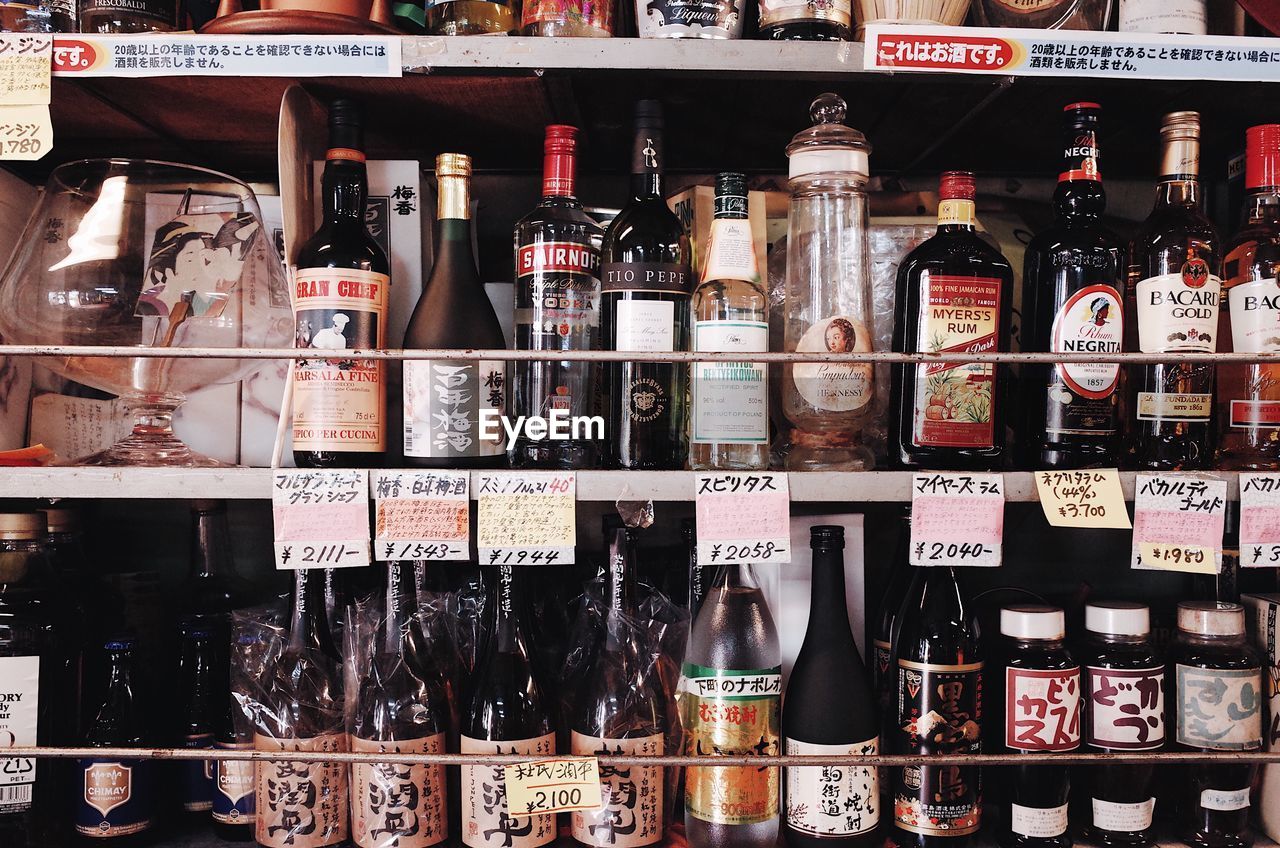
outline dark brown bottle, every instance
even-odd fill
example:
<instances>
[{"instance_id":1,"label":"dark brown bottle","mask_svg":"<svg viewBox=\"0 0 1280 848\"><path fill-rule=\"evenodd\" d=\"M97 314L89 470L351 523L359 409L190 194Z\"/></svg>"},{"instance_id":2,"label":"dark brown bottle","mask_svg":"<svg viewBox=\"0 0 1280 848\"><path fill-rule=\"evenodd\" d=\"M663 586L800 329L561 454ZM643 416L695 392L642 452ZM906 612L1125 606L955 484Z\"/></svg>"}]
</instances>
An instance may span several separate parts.
<instances>
[{"instance_id":1,"label":"dark brown bottle","mask_svg":"<svg viewBox=\"0 0 1280 848\"><path fill-rule=\"evenodd\" d=\"M229 683L229 670L224 642L228 635L225 628L216 627L214 622L188 620L182 632L182 653L179 678L180 690L180 745L185 748L202 749L213 748L223 693ZM211 813L213 798L213 760L185 760L180 765L182 775L180 791L182 809L192 821L206 822Z\"/></svg>"}]
</instances>

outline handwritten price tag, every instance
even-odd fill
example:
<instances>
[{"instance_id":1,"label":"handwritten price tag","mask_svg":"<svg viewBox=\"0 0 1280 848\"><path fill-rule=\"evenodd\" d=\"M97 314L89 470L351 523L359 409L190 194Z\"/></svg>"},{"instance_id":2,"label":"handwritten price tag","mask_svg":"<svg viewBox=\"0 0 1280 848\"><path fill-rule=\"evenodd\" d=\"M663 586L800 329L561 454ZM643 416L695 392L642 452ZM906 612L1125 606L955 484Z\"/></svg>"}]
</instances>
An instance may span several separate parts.
<instances>
[{"instance_id":1,"label":"handwritten price tag","mask_svg":"<svg viewBox=\"0 0 1280 848\"><path fill-rule=\"evenodd\" d=\"M478 493L477 543L480 565L515 565L570 564L574 563L576 487L576 478L572 472L488 472L479 474Z\"/></svg>"},{"instance_id":2,"label":"handwritten price tag","mask_svg":"<svg viewBox=\"0 0 1280 848\"><path fill-rule=\"evenodd\" d=\"M1239 478L1241 504L1240 533L1240 562L1243 567L1280 567L1280 474L1241 474Z\"/></svg>"},{"instance_id":3,"label":"handwritten price tag","mask_svg":"<svg viewBox=\"0 0 1280 848\"><path fill-rule=\"evenodd\" d=\"M370 564L368 497L369 493L368 472L364 470L332 470L278 469L273 476L274 543L277 569L357 567Z\"/></svg>"},{"instance_id":4,"label":"handwritten price tag","mask_svg":"<svg viewBox=\"0 0 1280 848\"><path fill-rule=\"evenodd\" d=\"M0 160L31 161L40 159L53 148L53 133L49 105L25 105L21 106L0 106Z\"/></svg>"},{"instance_id":5,"label":"handwritten price tag","mask_svg":"<svg viewBox=\"0 0 1280 848\"><path fill-rule=\"evenodd\" d=\"M1050 525L1060 527L1129 529L1131 525L1118 473L1116 468L1072 471L1043 471L1034 473L1038 495L1045 517Z\"/></svg>"},{"instance_id":6,"label":"handwritten price tag","mask_svg":"<svg viewBox=\"0 0 1280 848\"><path fill-rule=\"evenodd\" d=\"M915 566L975 566L994 567L1001 565L1003 521L1005 496L1002 474L924 473L913 476L912 520L909 563Z\"/></svg>"},{"instance_id":7,"label":"handwritten price tag","mask_svg":"<svg viewBox=\"0 0 1280 848\"><path fill-rule=\"evenodd\" d=\"M790 502L788 476L784 473L700 473L696 475L695 503L697 534L697 560L700 565L782 563L791 563L790 536Z\"/></svg>"},{"instance_id":8,"label":"handwritten price tag","mask_svg":"<svg viewBox=\"0 0 1280 848\"><path fill-rule=\"evenodd\" d=\"M48 105L51 101L51 75L53 51L53 36L49 34L25 33L0 33L0 105Z\"/></svg>"},{"instance_id":9,"label":"handwritten price tag","mask_svg":"<svg viewBox=\"0 0 1280 848\"><path fill-rule=\"evenodd\" d=\"M1133 568L1167 570L1200 573L1216 573L1221 570L1226 488L1226 481L1204 476L1170 474L1138 474L1136 482L1135 511L1131 564Z\"/></svg>"},{"instance_id":10,"label":"handwritten price tag","mask_svg":"<svg viewBox=\"0 0 1280 848\"><path fill-rule=\"evenodd\" d=\"M598 761L594 756L552 759L504 766L508 807L515 814L546 814L577 810L600 809L602 796Z\"/></svg>"},{"instance_id":11,"label":"handwritten price tag","mask_svg":"<svg viewBox=\"0 0 1280 848\"><path fill-rule=\"evenodd\" d=\"M371 489L375 500L374 553L377 561L426 560L469 560L470 503L469 498L469 473L464 471L374 471L371 477Z\"/></svg>"}]
</instances>

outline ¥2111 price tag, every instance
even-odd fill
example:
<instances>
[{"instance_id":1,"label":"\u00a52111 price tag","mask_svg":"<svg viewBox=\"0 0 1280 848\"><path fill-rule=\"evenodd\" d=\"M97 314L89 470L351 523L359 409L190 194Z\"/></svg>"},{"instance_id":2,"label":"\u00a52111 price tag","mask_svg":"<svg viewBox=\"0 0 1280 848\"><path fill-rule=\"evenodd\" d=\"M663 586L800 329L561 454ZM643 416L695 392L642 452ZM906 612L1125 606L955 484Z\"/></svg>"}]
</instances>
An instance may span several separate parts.
<instances>
[{"instance_id":1,"label":"\u00a52111 price tag","mask_svg":"<svg viewBox=\"0 0 1280 848\"><path fill-rule=\"evenodd\" d=\"M1135 510L1131 564L1132 568L1215 574L1221 569L1226 491L1226 480L1188 474L1137 474L1135 489Z\"/></svg>"},{"instance_id":2,"label":"\u00a52111 price tag","mask_svg":"<svg viewBox=\"0 0 1280 848\"><path fill-rule=\"evenodd\" d=\"M370 564L370 526L368 509L369 487L367 470L277 469L273 476L273 512L275 557L278 569L357 567Z\"/></svg>"},{"instance_id":3,"label":"\u00a52111 price tag","mask_svg":"<svg viewBox=\"0 0 1280 848\"><path fill-rule=\"evenodd\" d=\"M429 560L470 560L470 522L469 473L465 471L373 471L370 483L375 502L374 555L377 561Z\"/></svg>"},{"instance_id":4,"label":"\u00a52111 price tag","mask_svg":"<svg viewBox=\"0 0 1280 848\"><path fill-rule=\"evenodd\" d=\"M1240 562L1243 567L1280 567L1280 474L1243 474L1239 475L1240 497Z\"/></svg>"},{"instance_id":5,"label":"\u00a52111 price tag","mask_svg":"<svg viewBox=\"0 0 1280 848\"><path fill-rule=\"evenodd\" d=\"M995 567L1001 564L1005 489L1002 475L990 473L921 473L913 476L911 533L909 563L914 566L972 566Z\"/></svg>"},{"instance_id":6,"label":"\u00a52111 price tag","mask_svg":"<svg viewBox=\"0 0 1280 848\"><path fill-rule=\"evenodd\" d=\"M725 472L727 473L697 473L695 496L698 565L731 565L791 562L790 535L790 505L788 475L784 473Z\"/></svg>"},{"instance_id":7,"label":"\u00a52111 price tag","mask_svg":"<svg viewBox=\"0 0 1280 848\"><path fill-rule=\"evenodd\" d=\"M1130 529L1131 525L1117 468L1067 471L1041 471L1034 474L1038 495L1045 517L1050 525L1060 527Z\"/></svg>"},{"instance_id":8,"label":"\u00a52111 price tag","mask_svg":"<svg viewBox=\"0 0 1280 848\"><path fill-rule=\"evenodd\" d=\"M547 814L577 810L592 810L601 808L601 785L598 761L595 757L565 757L504 766L508 808L515 815Z\"/></svg>"},{"instance_id":9,"label":"\u00a52111 price tag","mask_svg":"<svg viewBox=\"0 0 1280 848\"><path fill-rule=\"evenodd\" d=\"M573 472L480 472L478 478L477 497L478 503L477 540L480 565L519 565L570 564L574 563L576 490L576 478Z\"/></svg>"}]
</instances>

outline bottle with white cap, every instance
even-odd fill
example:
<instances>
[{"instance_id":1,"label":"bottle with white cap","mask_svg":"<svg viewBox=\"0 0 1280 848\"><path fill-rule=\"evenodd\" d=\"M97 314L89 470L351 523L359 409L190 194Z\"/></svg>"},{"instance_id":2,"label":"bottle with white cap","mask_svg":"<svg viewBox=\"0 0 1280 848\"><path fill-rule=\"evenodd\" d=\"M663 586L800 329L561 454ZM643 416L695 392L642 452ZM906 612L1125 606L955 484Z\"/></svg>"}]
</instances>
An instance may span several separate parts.
<instances>
[{"instance_id":1,"label":"bottle with white cap","mask_svg":"<svg viewBox=\"0 0 1280 848\"><path fill-rule=\"evenodd\" d=\"M1085 610L1086 639L1081 658L1084 667L1085 743L1092 751L1121 753L1160 749L1165 741L1164 696L1164 664L1150 643L1150 610L1143 604L1117 601L1090 603ZM1088 840L1106 847L1137 848L1154 844L1151 830L1155 801L1151 788L1153 767L1148 764L1110 764L1083 770L1088 800L1085 833Z\"/></svg>"},{"instance_id":2,"label":"bottle with white cap","mask_svg":"<svg viewBox=\"0 0 1280 848\"><path fill-rule=\"evenodd\" d=\"M1062 608L1040 605L1004 606L999 613L1004 671L1002 685L995 688L996 714L1001 716L999 746L1002 750L1040 754L1073 751L1081 742L1080 667L1064 644L1065 618ZM1068 807L1069 775L1066 765L1020 765L1001 768L995 772L999 823L997 838L1005 848L1070 848Z\"/></svg>"},{"instance_id":3,"label":"bottle with white cap","mask_svg":"<svg viewBox=\"0 0 1280 848\"><path fill-rule=\"evenodd\" d=\"M1261 751L1263 694L1260 657L1246 641L1244 608L1239 604L1218 602L1184 602L1178 605L1176 638L1170 652L1166 684L1171 702L1169 724L1176 729L1175 740L1177 749L1213 752ZM1177 782L1185 793L1178 804L1182 817L1182 838L1188 845L1206 848L1246 848L1254 841L1248 826L1251 786L1256 770L1254 763L1198 763L1187 767L1186 779Z\"/></svg>"}]
</instances>

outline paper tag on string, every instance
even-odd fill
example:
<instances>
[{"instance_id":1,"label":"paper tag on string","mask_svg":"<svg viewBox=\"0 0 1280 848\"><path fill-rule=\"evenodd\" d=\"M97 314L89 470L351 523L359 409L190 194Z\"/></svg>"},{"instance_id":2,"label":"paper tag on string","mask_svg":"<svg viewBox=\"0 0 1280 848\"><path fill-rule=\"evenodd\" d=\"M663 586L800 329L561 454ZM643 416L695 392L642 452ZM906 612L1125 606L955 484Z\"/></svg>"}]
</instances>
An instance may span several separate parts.
<instances>
[{"instance_id":1,"label":"paper tag on string","mask_svg":"<svg viewBox=\"0 0 1280 848\"><path fill-rule=\"evenodd\" d=\"M1226 491L1226 481L1208 477L1174 473L1137 475L1135 486L1135 511L1131 563L1132 568L1215 573L1221 570Z\"/></svg>"},{"instance_id":2,"label":"paper tag on string","mask_svg":"<svg viewBox=\"0 0 1280 848\"><path fill-rule=\"evenodd\" d=\"M1071 471L1039 471L1034 474L1039 499L1048 524L1058 527L1130 529L1131 525L1117 468Z\"/></svg>"},{"instance_id":3,"label":"paper tag on string","mask_svg":"<svg viewBox=\"0 0 1280 848\"><path fill-rule=\"evenodd\" d=\"M786 473L749 472L698 473L695 478L697 563L709 566L791 562L789 477Z\"/></svg>"},{"instance_id":4,"label":"paper tag on string","mask_svg":"<svg viewBox=\"0 0 1280 848\"><path fill-rule=\"evenodd\" d=\"M1001 565L1005 489L1002 475L993 473L946 473L938 472L913 475L911 532L909 562L912 566L972 566L993 567Z\"/></svg>"},{"instance_id":5,"label":"paper tag on string","mask_svg":"<svg viewBox=\"0 0 1280 848\"><path fill-rule=\"evenodd\" d=\"M374 558L378 561L433 560L466 561L470 559L470 522L469 471L372 471L370 483L375 503L374 539Z\"/></svg>"},{"instance_id":6,"label":"paper tag on string","mask_svg":"<svg viewBox=\"0 0 1280 848\"><path fill-rule=\"evenodd\" d=\"M273 474L273 493L274 543L277 569L364 567L370 563L370 528L368 508L369 489L368 472L363 470L276 469Z\"/></svg>"},{"instance_id":7,"label":"paper tag on string","mask_svg":"<svg viewBox=\"0 0 1280 848\"><path fill-rule=\"evenodd\" d=\"M478 508L477 531L478 560L481 565L516 565L573 564L576 538L576 478L573 472L480 472L477 493Z\"/></svg>"},{"instance_id":8,"label":"paper tag on string","mask_svg":"<svg viewBox=\"0 0 1280 848\"><path fill-rule=\"evenodd\" d=\"M1252 474L1240 473L1239 478L1240 500L1240 563L1242 567L1280 567L1280 473Z\"/></svg>"},{"instance_id":9,"label":"paper tag on string","mask_svg":"<svg viewBox=\"0 0 1280 848\"><path fill-rule=\"evenodd\" d=\"M49 105L22 105L18 106L0 106L0 160L21 161L33 161L41 158L53 149L53 133Z\"/></svg>"},{"instance_id":10,"label":"paper tag on string","mask_svg":"<svg viewBox=\"0 0 1280 848\"><path fill-rule=\"evenodd\" d=\"M51 101L51 75L53 51L53 34L5 32L0 34L0 105L48 105Z\"/></svg>"},{"instance_id":11,"label":"paper tag on string","mask_svg":"<svg viewBox=\"0 0 1280 848\"><path fill-rule=\"evenodd\" d=\"M567 757L504 766L508 810L514 815L546 814L578 810L599 809L601 805L601 785L598 761L595 757Z\"/></svg>"}]
</instances>

